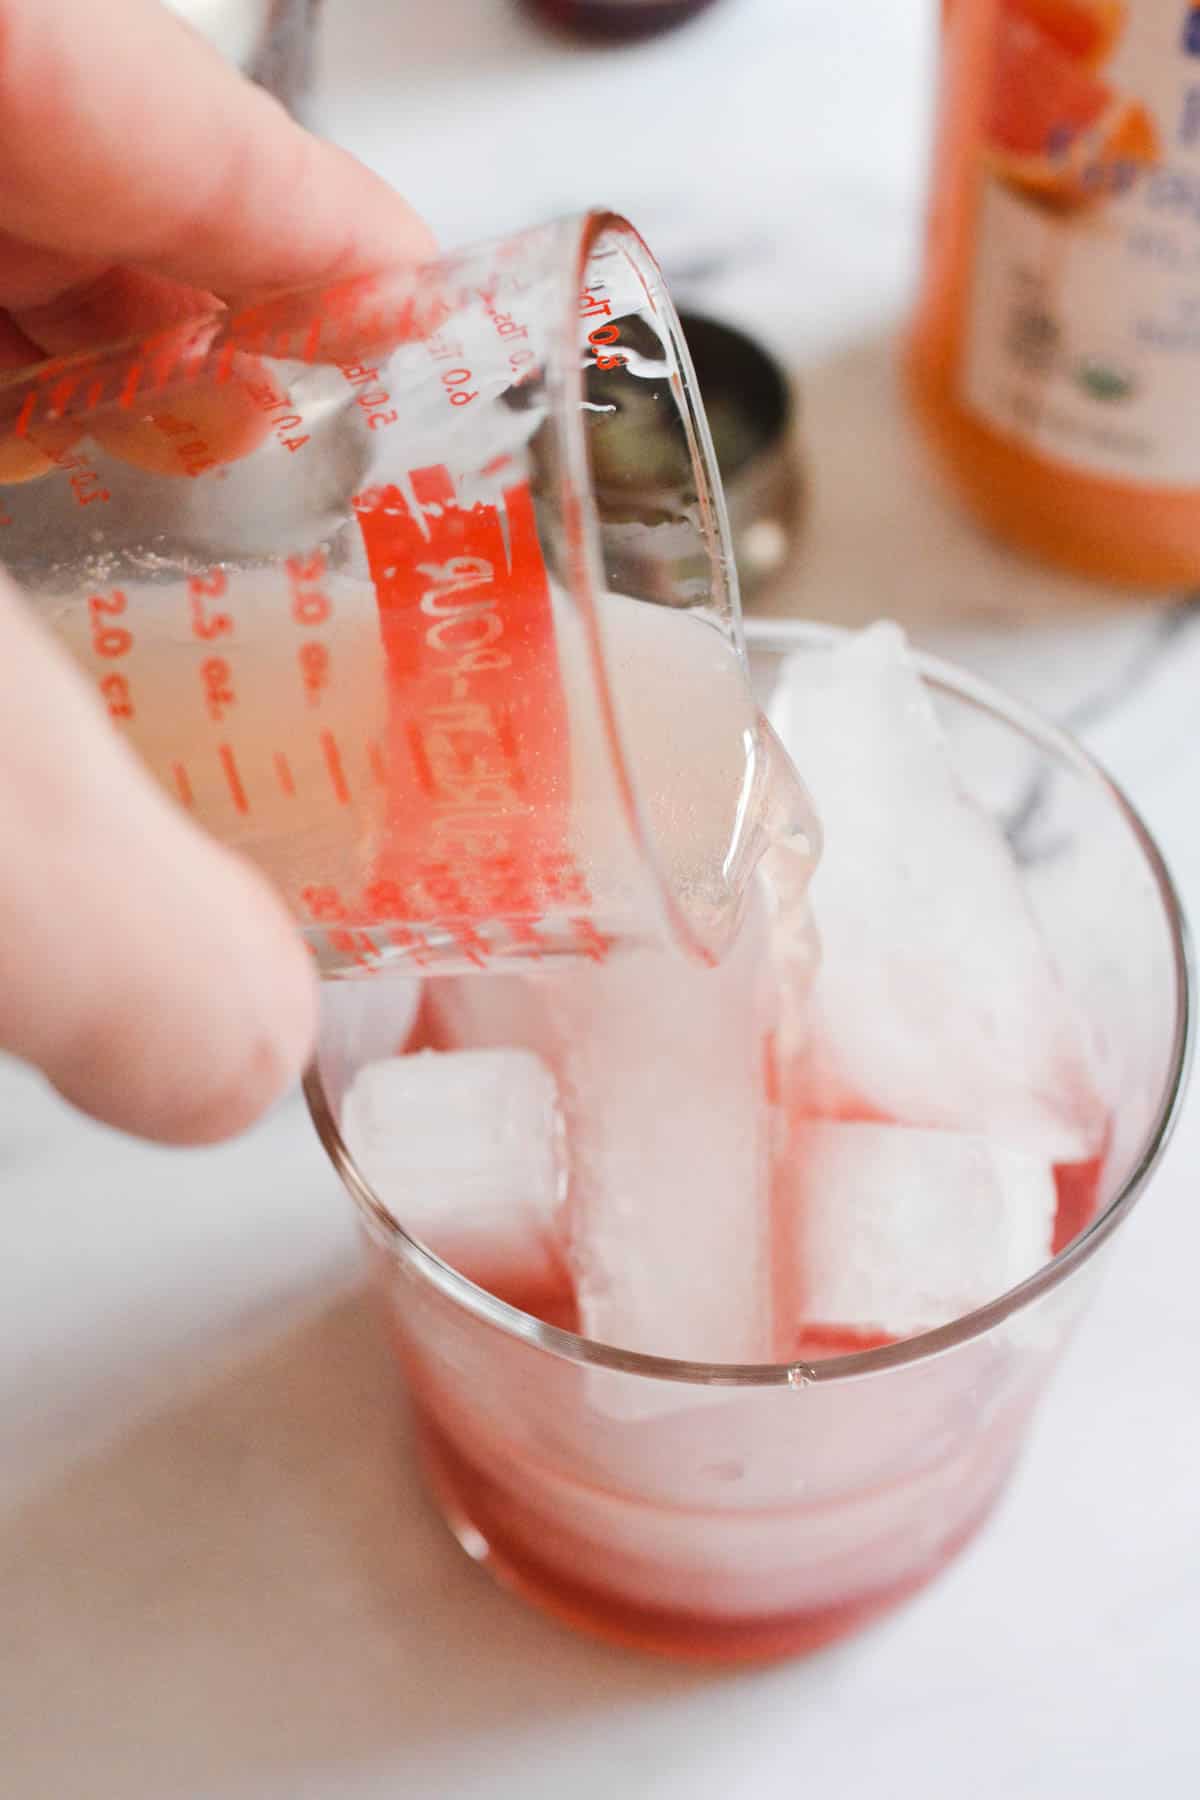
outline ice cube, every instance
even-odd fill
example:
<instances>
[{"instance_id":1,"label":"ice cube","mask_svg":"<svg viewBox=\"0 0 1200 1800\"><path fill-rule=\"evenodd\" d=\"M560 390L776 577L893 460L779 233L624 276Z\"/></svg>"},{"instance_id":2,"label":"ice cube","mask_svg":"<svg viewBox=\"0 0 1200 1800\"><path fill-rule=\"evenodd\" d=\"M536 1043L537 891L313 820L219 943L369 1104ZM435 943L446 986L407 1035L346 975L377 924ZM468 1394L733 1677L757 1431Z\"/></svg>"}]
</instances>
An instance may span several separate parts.
<instances>
[{"instance_id":1,"label":"ice cube","mask_svg":"<svg viewBox=\"0 0 1200 1800\"><path fill-rule=\"evenodd\" d=\"M614 1346L684 1359L734 1362L768 1360L773 1353L769 1252L770 1206L770 1119L764 1073L770 1014L762 919L745 926L735 947L718 967L708 968L656 952L632 953L593 973L584 971L556 984L550 1005L563 1048L564 1092L571 1146L570 1257L585 1334Z\"/></svg>"},{"instance_id":2,"label":"ice cube","mask_svg":"<svg viewBox=\"0 0 1200 1800\"><path fill-rule=\"evenodd\" d=\"M506 1297L562 1287L564 1275L558 1237L565 1184L565 1144L554 1076L537 1056L519 1048L422 1053L379 1060L358 1070L343 1103L342 1134L363 1172L400 1225L471 1280Z\"/></svg>"},{"instance_id":3,"label":"ice cube","mask_svg":"<svg viewBox=\"0 0 1200 1800\"><path fill-rule=\"evenodd\" d=\"M750 802L758 818L752 834L760 848L754 875L767 923L768 947L776 1010L771 1046L770 1093L784 1120L797 1099L790 1083L810 1034L812 989L820 959L820 947L808 892L821 853L821 831L815 808L776 733L762 719L758 727L755 786Z\"/></svg>"},{"instance_id":4,"label":"ice cube","mask_svg":"<svg viewBox=\"0 0 1200 1800\"><path fill-rule=\"evenodd\" d=\"M714 969L661 950L622 951L601 965L560 965L529 976L471 976L430 982L431 1011L440 1040L455 1045L518 1043L544 1057L557 1075L569 1139L568 1256L584 1334L616 1347L687 1359L759 1361L773 1354L769 1280L769 1114L766 1077L767 1043L775 1018L774 991L766 959L767 913L758 898L731 953Z\"/></svg>"},{"instance_id":5,"label":"ice cube","mask_svg":"<svg viewBox=\"0 0 1200 1800\"><path fill-rule=\"evenodd\" d=\"M1051 1255L1057 1198L1053 1170L1047 1162L976 1136L891 1125L813 1121L798 1124L780 1189L784 1231L790 1230L793 1326L797 1341L808 1330L848 1332L859 1338L900 1337L942 1325L988 1302L1036 1271Z\"/></svg>"},{"instance_id":6,"label":"ice cube","mask_svg":"<svg viewBox=\"0 0 1200 1800\"><path fill-rule=\"evenodd\" d=\"M826 1117L877 1117L986 1134L1050 1161L1085 1160L1105 1134L1105 1108L1097 1093L1084 1022L1073 1005L1035 921L1003 833L958 785L931 703L896 626L876 626L824 657L800 654L787 662L772 709L774 722L814 797L824 831L824 853L810 891L822 948L802 1077L805 1111Z\"/></svg>"},{"instance_id":7,"label":"ice cube","mask_svg":"<svg viewBox=\"0 0 1200 1800\"><path fill-rule=\"evenodd\" d=\"M768 918L770 967L776 1000L768 1091L784 1122L803 1101L802 1080L814 1021L813 994L820 963L820 940L807 890L812 873L807 856L798 856L786 846L774 846L763 855L758 872Z\"/></svg>"}]
</instances>

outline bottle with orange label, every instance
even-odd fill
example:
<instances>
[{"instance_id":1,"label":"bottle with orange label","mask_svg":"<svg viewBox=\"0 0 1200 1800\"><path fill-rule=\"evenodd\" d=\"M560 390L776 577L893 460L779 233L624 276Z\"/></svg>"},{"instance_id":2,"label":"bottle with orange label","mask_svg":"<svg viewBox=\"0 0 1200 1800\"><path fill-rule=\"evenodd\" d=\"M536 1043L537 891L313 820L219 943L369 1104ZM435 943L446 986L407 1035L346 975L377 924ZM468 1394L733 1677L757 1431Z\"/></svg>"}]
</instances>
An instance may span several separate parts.
<instances>
[{"instance_id":1,"label":"bottle with orange label","mask_svg":"<svg viewBox=\"0 0 1200 1800\"><path fill-rule=\"evenodd\" d=\"M986 526L1033 553L1098 579L1152 590L1200 582L1200 5L1182 0L956 0L943 8L943 57L932 205L923 282L908 349L908 375L915 404L953 482Z\"/></svg>"}]
</instances>

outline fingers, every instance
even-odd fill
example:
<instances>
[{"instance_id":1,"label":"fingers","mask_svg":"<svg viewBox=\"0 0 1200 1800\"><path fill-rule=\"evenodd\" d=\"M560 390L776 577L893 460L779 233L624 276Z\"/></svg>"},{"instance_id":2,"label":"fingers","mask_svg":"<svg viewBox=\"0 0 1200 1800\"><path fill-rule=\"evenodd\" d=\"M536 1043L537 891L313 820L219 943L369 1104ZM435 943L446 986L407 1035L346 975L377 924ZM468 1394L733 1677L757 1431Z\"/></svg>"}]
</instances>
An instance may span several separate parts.
<instances>
[{"instance_id":1,"label":"fingers","mask_svg":"<svg viewBox=\"0 0 1200 1800\"><path fill-rule=\"evenodd\" d=\"M22 436L10 431L0 433L0 486L23 483L40 478L54 467L54 458L66 453L79 435L80 427L65 423L48 425L43 422ZM26 368L41 359L43 352L4 314L0 312L0 375L7 371Z\"/></svg>"},{"instance_id":2,"label":"fingers","mask_svg":"<svg viewBox=\"0 0 1200 1800\"><path fill-rule=\"evenodd\" d=\"M0 369L161 330L219 305L216 295L309 284L328 276L427 258L434 249L428 233L404 201L347 155L313 139L154 0L54 0L0 0L0 309ZM161 416L114 419L94 432L115 455L157 472L186 474L246 455L260 443L270 426L247 378L207 394L195 389ZM44 476L79 434L66 425L0 444L0 483Z\"/></svg>"},{"instance_id":3,"label":"fingers","mask_svg":"<svg viewBox=\"0 0 1200 1800\"><path fill-rule=\"evenodd\" d=\"M13 265L13 305L41 307L115 264L131 264L179 283L224 294L315 283L335 275L426 259L434 252L429 233L405 202L348 154L307 134L268 96L238 75L215 51L154 0L0 0L0 228L30 250ZM5 305L3 260L0 256L0 305Z\"/></svg>"},{"instance_id":4,"label":"fingers","mask_svg":"<svg viewBox=\"0 0 1200 1800\"><path fill-rule=\"evenodd\" d=\"M263 442L273 428L265 405L286 398L264 367L256 380L255 358L234 357L228 382L219 386L212 381L199 381L149 407L124 413L113 409L89 420L89 434L114 456L153 473L188 477L246 457Z\"/></svg>"},{"instance_id":5,"label":"fingers","mask_svg":"<svg viewBox=\"0 0 1200 1800\"><path fill-rule=\"evenodd\" d=\"M33 361L47 353L64 355L141 336L221 309L221 303L212 293L138 270L116 267L90 273L77 282L63 283L64 259L55 255L43 265L45 281L35 285L30 266L31 255L43 256L0 234L0 301L26 340L36 345Z\"/></svg>"},{"instance_id":6,"label":"fingers","mask_svg":"<svg viewBox=\"0 0 1200 1800\"><path fill-rule=\"evenodd\" d=\"M47 352L61 355L168 328L219 309L220 303L209 293L137 271L115 268L92 274L77 286L59 291L66 261L55 253L40 252L0 233L0 300L6 299L12 311L0 316L0 369L26 368L43 360ZM188 472L182 451L198 442L197 430L154 429L124 414L91 423L92 435L118 455L170 473ZM34 433L0 435L0 483L35 479L54 467L54 457L66 452L79 435L79 426L49 427L42 421ZM268 427L261 419L247 420L248 402L241 393L230 403L233 416L221 435L231 444L231 458L248 452L260 442ZM221 396L215 392L199 401L210 437L214 429L209 417L222 411ZM148 443L141 458L137 448Z\"/></svg>"},{"instance_id":7,"label":"fingers","mask_svg":"<svg viewBox=\"0 0 1200 1800\"><path fill-rule=\"evenodd\" d=\"M209 841L151 784L61 651L41 634L8 583L0 578L0 909L0 1046L39 1065L69 1100L112 1125L165 1141L196 1144L229 1135L250 1123L296 1075L312 1046L316 986L308 957L280 901L255 872Z\"/></svg>"}]
</instances>

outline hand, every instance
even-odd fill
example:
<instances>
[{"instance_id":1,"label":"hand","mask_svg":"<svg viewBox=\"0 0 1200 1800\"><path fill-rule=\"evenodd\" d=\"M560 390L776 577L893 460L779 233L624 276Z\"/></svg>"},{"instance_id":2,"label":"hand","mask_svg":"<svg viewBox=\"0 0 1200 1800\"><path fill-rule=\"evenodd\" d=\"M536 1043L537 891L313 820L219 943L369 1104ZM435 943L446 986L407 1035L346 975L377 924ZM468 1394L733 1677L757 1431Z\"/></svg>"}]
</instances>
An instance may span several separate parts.
<instances>
[{"instance_id":1,"label":"hand","mask_svg":"<svg viewBox=\"0 0 1200 1800\"><path fill-rule=\"evenodd\" d=\"M39 1065L67 1098L106 1122L153 1138L191 1144L228 1136L251 1122L297 1073L312 1046L316 990L308 956L280 901L257 873L202 834L147 778L61 650L39 632L10 584L0 575L0 1046ZM306 283L430 256L431 238L404 201L348 155L307 134L154 0L0 0L0 369L140 330L211 305L211 297Z\"/></svg>"}]
</instances>

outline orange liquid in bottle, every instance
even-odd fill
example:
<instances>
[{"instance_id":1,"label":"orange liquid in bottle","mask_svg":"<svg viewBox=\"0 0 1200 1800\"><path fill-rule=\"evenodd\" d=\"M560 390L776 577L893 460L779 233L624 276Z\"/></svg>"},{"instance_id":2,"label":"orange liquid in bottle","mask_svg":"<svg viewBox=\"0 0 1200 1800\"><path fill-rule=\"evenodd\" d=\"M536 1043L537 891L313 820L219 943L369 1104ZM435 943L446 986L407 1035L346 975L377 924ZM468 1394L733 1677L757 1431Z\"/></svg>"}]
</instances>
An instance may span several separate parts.
<instances>
[{"instance_id":1,"label":"orange liquid in bottle","mask_svg":"<svg viewBox=\"0 0 1200 1800\"><path fill-rule=\"evenodd\" d=\"M943 60L926 265L906 361L912 401L951 482L985 527L1043 559L1096 579L1156 591L1200 581L1200 8L1156 0L943 0Z\"/></svg>"}]
</instances>

